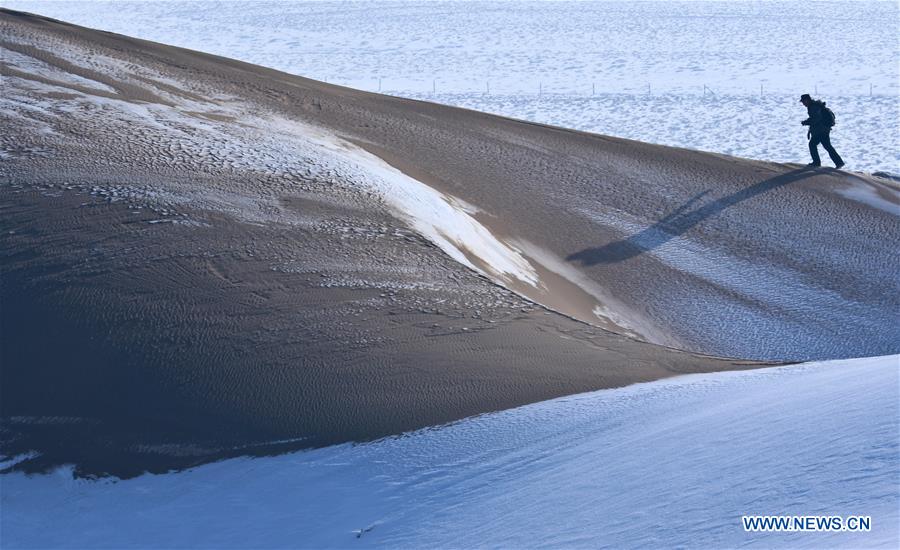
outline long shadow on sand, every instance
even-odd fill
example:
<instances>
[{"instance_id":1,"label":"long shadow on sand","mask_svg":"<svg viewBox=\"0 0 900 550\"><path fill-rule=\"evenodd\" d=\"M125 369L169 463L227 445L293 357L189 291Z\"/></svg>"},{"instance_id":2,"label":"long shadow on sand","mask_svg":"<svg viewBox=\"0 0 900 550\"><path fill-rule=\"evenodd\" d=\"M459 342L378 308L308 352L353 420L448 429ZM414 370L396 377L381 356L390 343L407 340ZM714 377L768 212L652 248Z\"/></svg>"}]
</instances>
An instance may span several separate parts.
<instances>
[{"instance_id":1,"label":"long shadow on sand","mask_svg":"<svg viewBox=\"0 0 900 550\"><path fill-rule=\"evenodd\" d=\"M753 197L817 174L817 171L806 166L757 183L740 191L713 201L692 210L690 209L707 194L709 190L699 193L674 211L649 227L626 239L613 242L600 247L588 248L570 255L566 259L572 262L579 262L583 265L592 265L624 261L656 248L681 235L702 221L721 212L727 208Z\"/></svg>"}]
</instances>

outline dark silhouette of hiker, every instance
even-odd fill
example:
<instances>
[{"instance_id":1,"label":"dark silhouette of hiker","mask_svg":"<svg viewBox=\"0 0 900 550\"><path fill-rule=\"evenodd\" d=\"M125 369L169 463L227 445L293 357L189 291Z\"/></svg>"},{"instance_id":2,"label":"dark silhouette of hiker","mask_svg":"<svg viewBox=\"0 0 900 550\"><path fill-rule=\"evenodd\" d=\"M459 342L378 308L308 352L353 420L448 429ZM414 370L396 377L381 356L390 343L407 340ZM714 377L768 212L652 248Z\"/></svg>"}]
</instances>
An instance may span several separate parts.
<instances>
[{"instance_id":1,"label":"dark silhouette of hiker","mask_svg":"<svg viewBox=\"0 0 900 550\"><path fill-rule=\"evenodd\" d=\"M845 164L830 142L830 132L835 123L834 115L826 106L825 102L812 99L809 94L803 94L800 100L807 109L808 113L808 118L800 123L809 127L808 133L809 149L812 161L808 166L820 166L821 162L818 151L818 144L822 145L828 153L836 168L840 169Z\"/></svg>"}]
</instances>

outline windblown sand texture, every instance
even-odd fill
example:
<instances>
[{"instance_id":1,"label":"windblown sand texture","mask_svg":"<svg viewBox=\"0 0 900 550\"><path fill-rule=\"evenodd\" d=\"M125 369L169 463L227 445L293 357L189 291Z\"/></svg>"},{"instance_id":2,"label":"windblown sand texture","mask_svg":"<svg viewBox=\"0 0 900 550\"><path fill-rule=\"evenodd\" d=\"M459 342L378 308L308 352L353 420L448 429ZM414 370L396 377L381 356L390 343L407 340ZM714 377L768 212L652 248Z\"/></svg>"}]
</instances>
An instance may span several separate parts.
<instances>
[{"instance_id":1,"label":"windblown sand texture","mask_svg":"<svg viewBox=\"0 0 900 550\"><path fill-rule=\"evenodd\" d=\"M0 120L0 306L3 455L35 454L15 467L34 471L73 461L82 473L130 474L186 466L220 457L366 440L567 394L693 372L745 368L758 363L716 358L780 361L897 353L899 192L890 181L863 175L766 163L554 128L445 106L351 90L223 58L92 30L0 9Z\"/></svg>"}]
</instances>

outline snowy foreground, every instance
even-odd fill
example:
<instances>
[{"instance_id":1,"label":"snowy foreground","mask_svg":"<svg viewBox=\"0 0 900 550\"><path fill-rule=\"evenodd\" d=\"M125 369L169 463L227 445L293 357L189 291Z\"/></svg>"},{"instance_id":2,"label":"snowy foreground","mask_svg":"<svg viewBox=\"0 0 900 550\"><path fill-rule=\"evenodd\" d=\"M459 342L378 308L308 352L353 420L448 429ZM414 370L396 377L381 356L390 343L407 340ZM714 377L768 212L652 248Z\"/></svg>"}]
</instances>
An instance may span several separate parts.
<instances>
[{"instance_id":1,"label":"snowy foreground","mask_svg":"<svg viewBox=\"0 0 900 550\"><path fill-rule=\"evenodd\" d=\"M353 546L654 547L896 547L900 538L900 490L897 473L900 407L900 355L705 375L696 375L573 396L464 420L455 424L361 445L345 445L271 458L229 460L181 473L143 477L120 482L73 480L69 469L44 476L5 475L2 480L2 534L4 547L349 547ZM870 515L872 532L750 534L742 530L741 515Z\"/></svg>"}]
</instances>

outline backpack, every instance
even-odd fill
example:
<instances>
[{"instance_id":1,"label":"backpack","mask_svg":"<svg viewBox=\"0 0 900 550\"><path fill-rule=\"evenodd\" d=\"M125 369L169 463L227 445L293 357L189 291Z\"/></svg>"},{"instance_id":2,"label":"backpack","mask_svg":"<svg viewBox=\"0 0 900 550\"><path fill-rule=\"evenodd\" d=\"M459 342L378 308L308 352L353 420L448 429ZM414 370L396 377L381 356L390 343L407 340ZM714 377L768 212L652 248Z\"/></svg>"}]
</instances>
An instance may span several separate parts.
<instances>
[{"instance_id":1,"label":"backpack","mask_svg":"<svg viewBox=\"0 0 900 550\"><path fill-rule=\"evenodd\" d=\"M836 122L836 118L834 112L830 108L826 107L824 101L821 108L822 120L826 126L830 128L835 126Z\"/></svg>"}]
</instances>

